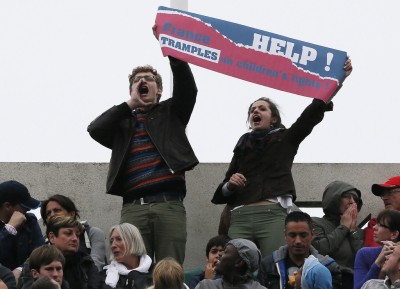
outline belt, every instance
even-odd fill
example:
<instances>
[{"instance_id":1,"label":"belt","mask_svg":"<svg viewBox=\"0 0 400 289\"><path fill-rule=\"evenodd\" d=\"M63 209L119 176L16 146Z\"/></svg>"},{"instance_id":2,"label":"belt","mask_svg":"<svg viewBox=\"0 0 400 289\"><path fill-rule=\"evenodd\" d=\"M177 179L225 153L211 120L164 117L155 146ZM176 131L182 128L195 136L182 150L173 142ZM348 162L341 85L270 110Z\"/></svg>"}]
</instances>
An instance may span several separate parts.
<instances>
[{"instance_id":1,"label":"belt","mask_svg":"<svg viewBox=\"0 0 400 289\"><path fill-rule=\"evenodd\" d=\"M141 198L130 200L124 200L124 204L128 203L137 204L143 205L153 203L159 203L171 201L183 201L183 197L178 195L160 194L155 194L157 195L152 195L143 197Z\"/></svg>"}]
</instances>

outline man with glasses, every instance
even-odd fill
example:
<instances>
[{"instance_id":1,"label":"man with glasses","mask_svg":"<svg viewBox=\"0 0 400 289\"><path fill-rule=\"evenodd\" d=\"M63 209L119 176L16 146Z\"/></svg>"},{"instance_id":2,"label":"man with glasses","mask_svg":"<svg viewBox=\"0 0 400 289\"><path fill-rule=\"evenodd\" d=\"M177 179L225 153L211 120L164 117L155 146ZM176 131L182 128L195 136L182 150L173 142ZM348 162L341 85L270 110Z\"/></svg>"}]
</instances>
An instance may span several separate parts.
<instances>
[{"instance_id":1,"label":"man with glasses","mask_svg":"<svg viewBox=\"0 0 400 289\"><path fill-rule=\"evenodd\" d=\"M364 237L363 232L357 225L357 216L362 207L361 192L352 185L342 181L334 181L327 185L323 194L322 203L324 214L323 218L312 217L315 231L315 237L312 244L322 255L329 255L341 266L343 282L343 288L353 288L353 275L354 261L356 253L363 245L363 241Z\"/></svg>"},{"instance_id":2,"label":"man with glasses","mask_svg":"<svg viewBox=\"0 0 400 289\"><path fill-rule=\"evenodd\" d=\"M373 194L381 198L384 204L386 210L387 209L388 209L400 211L400 176L396 176L389 178L385 183L381 184L373 184L371 188Z\"/></svg>"},{"instance_id":3,"label":"man with glasses","mask_svg":"<svg viewBox=\"0 0 400 289\"><path fill-rule=\"evenodd\" d=\"M182 264L185 256L186 234L186 213L182 202L186 194L185 171L192 169L199 163L184 131L188 123L196 101L197 89L189 64L169 56L170 64L173 76L173 89L172 98L159 102L163 89L161 75L150 65L135 67L129 77L129 87L130 97L127 101L108 110L93 121L88 127L88 131L93 139L112 150L107 181L107 193L123 197L123 204L120 223L127 222L133 224L139 228L145 243L148 255L158 261L166 257L172 257ZM155 34L155 25L152 32Z\"/></svg>"},{"instance_id":4,"label":"man with glasses","mask_svg":"<svg viewBox=\"0 0 400 289\"><path fill-rule=\"evenodd\" d=\"M372 193L376 196L380 197L384 204L385 209L389 209L393 210L400 211L400 176L394 176L390 178L383 184L373 184L371 188ZM373 236L374 229L373 229L376 224L376 219L374 218L368 222L368 227L364 230L365 236L364 246L369 247L377 247L382 245L375 242Z\"/></svg>"}]
</instances>

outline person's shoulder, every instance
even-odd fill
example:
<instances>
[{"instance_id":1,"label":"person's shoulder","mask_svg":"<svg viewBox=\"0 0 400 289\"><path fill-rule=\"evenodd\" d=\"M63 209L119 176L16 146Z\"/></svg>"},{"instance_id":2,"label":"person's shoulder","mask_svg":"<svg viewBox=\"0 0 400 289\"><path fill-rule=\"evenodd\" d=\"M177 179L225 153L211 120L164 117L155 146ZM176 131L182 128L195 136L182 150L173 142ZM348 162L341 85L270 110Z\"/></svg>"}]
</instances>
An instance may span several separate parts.
<instances>
[{"instance_id":1,"label":"person's shoulder","mask_svg":"<svg viewBox=\"0 0 400 289\"><path fill-rule=\"evenodd\" d=\"M363 289L374 289L385 288L384 285L384 280L380 279L371 279L367 281L366 281L362 287L360 288Z\"/></svg>"},{"instance_id":2,"label":"person's shoulder","mask_svg":"<svg viewBox=\"0 0 400 289\"><path fill-rule=\"evenodd\" d=\"M83 251L79 250L78 251L76 256L79 261L80 264L86 267L88 267L95 266L94 262L91 256L87 253Z\"/></svg>"},{"instance_id":3,"label":"person's shoulder","mask_svg":"<svg viewBox=\"0 0 400 289\"><path fill-rule=\"evenodd\" d=\"M90 225L86 223L85 225L84 223L85 231L89 234L87 235L100 234L104 235L104 231L103 230L99 228L94 226L90 226Z\"/></svg>"},{"instance_id":4,"label":"person's shoulder","mask_svg":"<svg viewBox=\"0 0 400 289\"><path fill-rule=\"evenodd\" d=\"M357 255L363 256L367 256L379 254L381 252L382 248L381 246L377 247L363 247L361 248L357 251Z\"/></svg>"},{"instance_id":5,"label":"person's shoulder","mask_svg":"<svg viewBox=\"0 0 400 289\"><path fill-rule=\"evenodd\" d=\"M38 220L35 214L30 212L27 212L26 215L27 220L37 222Z\"/></svg>"},{"instance_id":6,"label":"person's shoulder","mask_svg":"<svg viewBox=\"0 0 400 289\"><path fill-rule=\"evenodd\" d=\"M213 280L209 279L202 279L204 280L200 281L196 287L197 289L202 288L212 289L219 288L223 288L222 283L222 279Z\"/></svg>"},{"instance_id":7,"label":"person's shoulder","mask_svg":"<svg viewBox=\"0 0 400 289\"><path fill-rule=\"evenodd\" d=\"M322 217L312 217L312 221L314 228L323 228L325 229L330 228L334 226L334 224L326 218Z\"/></svg>"},{"instance_id":8,"label":"person's shoulder","mask_svg":"<svg viewBox=\"0 0 400 289\"><path fill-rule=\"evenodd\" d=\"M250 284L247 285L249 285L248 287L252 289L266 289L266 287L262 285L262 284L255 280L250 280Z\"/></svg>"}]
</instances>

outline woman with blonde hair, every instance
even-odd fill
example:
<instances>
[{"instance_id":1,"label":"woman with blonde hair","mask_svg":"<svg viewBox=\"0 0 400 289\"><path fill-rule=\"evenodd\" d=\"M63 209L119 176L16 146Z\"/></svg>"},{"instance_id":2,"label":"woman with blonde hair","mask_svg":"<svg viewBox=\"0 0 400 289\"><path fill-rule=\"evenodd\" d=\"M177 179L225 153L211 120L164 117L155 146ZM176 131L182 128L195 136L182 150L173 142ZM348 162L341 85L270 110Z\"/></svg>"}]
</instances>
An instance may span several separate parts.
<instances>
[{"instance_id":1,"label":"woman with blonde hair","mask_svg":"<svg viewBox=\"0 0 400 289\"><path fill-rule=\"evenodd\" d=\"M119 289L126 288L144 289L152 284L152 278L151 274L152 264L152 259L147 255L144 243L141 235L138 229L134 225L127 223L123 223L114 226L110 229L109 240L111 254L110 258L111 264L104 267L103 273L105 277L103 289L115 288Z\"/></svg>"},{"instance_id":2,"label":"woman with blonde hair","mask_svg":"<svg viewBox=\"0 0 400 289\"><path fill-rule=\"evenodd\" d=\"M150 289L183 289L188 288L184 282L184 272L182 267L175 259L171 258L165 258L158 262L155 267L153 275L153 285Z\"/></svg>"}]
</instances>

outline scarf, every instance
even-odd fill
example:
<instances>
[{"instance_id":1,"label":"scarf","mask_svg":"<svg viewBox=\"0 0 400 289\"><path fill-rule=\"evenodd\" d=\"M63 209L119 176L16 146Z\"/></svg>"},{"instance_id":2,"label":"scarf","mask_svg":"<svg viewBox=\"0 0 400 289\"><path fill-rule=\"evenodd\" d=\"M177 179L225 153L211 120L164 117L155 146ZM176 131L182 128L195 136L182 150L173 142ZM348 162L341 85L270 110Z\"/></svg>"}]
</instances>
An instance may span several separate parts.
<instances>
[{"instance_id":1,"label":"scarf","mask_svg":"<svg viewBox=\"0 0 400 289\"><path fill-rule=\"evenodd\" d=\"M140 257L140 262L138 267L130 270L126 268L126 266L114 260L108 265L104 266L103 269L106 269L106 278L105 283L111 287L115 289L119 279L120 274L124 276L128 275L131 271L137 271L141 273L148 273L149 269L152 264L152 262L151 258L147 255L144 255Z\"/></svg>"},{"instance_id":2,"label":"scarf","mask_svg":"<svg viewBox=\"0 0 400 289\"><path fill-rule=\"evenodd\" d=\"M249 133L244 134L239 140L234 149L234 153L236 154L237 153L242 154L244 151L248 140L253 148L259 151L263 148L264 144L264 140L267 135L271 134L283 129L284 128L278 128L274 129L270 129L254 130Z\"/></svg>"}]
</instances>

